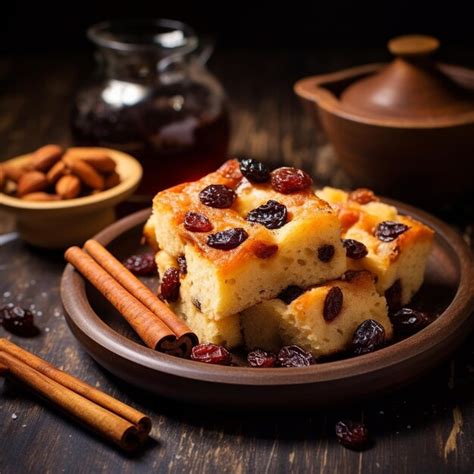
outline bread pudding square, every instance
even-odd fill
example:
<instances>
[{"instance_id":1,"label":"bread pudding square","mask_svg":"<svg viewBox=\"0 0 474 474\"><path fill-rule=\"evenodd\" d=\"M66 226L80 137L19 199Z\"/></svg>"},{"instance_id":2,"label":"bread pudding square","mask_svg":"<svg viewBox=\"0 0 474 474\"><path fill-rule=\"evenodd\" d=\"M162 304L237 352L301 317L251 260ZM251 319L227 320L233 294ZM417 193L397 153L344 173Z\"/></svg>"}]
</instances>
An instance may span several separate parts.
<instances>
[{"instance_id":1,"label":"bread pudding square","mask_svg":"<svg viewBox=\"0 0 474 474\"><path fill-rule=\"evenodd\" d=\"M272 298L290 284L305 287L338 277L346 270L345 252L340 241L340 225L335 212L327 203L315 196L311 188L289 194L283 194L273 190L270 183L254 184L241 175L238 160L230 160L216 171L195 182L182 184L158 193L153 202L153 216L156 240L159 247L175 258L184 256L187 263L187 279L190 297L200 301L201 311L209 317L218 320L235 314L266 299ZM231 206L224 208L216 208L203 203L199 194L210 185L224 185L235 193L235 198ZM262 205L282 209L281 220L275 228L270 224L249 220ZM230 237L240 239L237 245L231 248L217 248L209 245L230 231L240 233ZM203 232L189 230L186 219L190 212L201 216L209 227Z\"/></svg>"},{"instance_id":2,"label":"bread pudding square","mask_svg":"<svg viewBox=\"0 0 474 474\"><path fill-rule=\"evenodd\" d=\"M343 279L335 280L308 290L288 304L278 298L260 303L242 312L241 319L245 344L250 349L259 348L275 352L285 345L296 344L309 351L316 357L327 356L349 349L356 329L364 320L373 319L384 327L386 340L391 339L393 332L391 323L388 317L385 298L379 295L375 288L373 275L366 271L356 272L349 271ZM328 301L333 293L340 294L339 307L328 312Z\"/></svg>"},{"instance_id":3,"label":"bread pudding square","mask_svg":"<svg viewBox=\"0 0 474 474\"><path fill-rule=\"evenodd\" d=\"M200 304L199 300L193 298L190 294L188 280L186 274L181 276L180 294L177 301L168 303L171 309L190 326L199 338L200 343L212 343L224 346L230 350L243 344L239 315L231 315L226 318L217 320L209 317L200 310ZM176 260L164 251L159 251L156 255L156 260L159 273L163 275L166 270L171 267L179 268L179 264Z\"/></svg>"},{"instance_id":4,"label":"bread pudding square","mask_svg":"<svg viewBox=\"0 0 474 474\"><path fill-rule=\"evenodd\" d=\"M376 286L380 294L386 294L391 309L407 304L418 290L422 284L428 257L431 251L434 233L432 229L411 217L399 215L395 207L380 202L376 196L368 190L357 190L352 193L348 193L334 188L325 188L316 193L331 204L338 212L342 227L342 238L355 240L364 244L368 252L364 258L357 259L347 258L348 268L358 270L365 269L370 271L377 276ZM401 225L403 232L393 236L378 235L378 229L386 223L392 223L392 228Z\"/></svg>"}]
</instances>

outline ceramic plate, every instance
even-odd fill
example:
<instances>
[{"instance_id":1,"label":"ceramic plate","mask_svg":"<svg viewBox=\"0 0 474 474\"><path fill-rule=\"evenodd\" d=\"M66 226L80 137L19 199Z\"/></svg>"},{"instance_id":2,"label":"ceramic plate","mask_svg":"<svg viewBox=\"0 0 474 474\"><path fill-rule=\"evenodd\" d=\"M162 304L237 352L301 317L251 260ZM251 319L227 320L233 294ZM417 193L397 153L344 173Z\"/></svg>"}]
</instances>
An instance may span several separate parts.
<instances>
[{"instance_id":1,"label":"ceramic plate","mask_svg":"<svg viewBox=\"0 0 474 474\"><path fill-rule=\"evenodd\" d=\"M281 368L263 369L216 366L181 359L156 352L142 345L136 336L111 305L68 264L65 269L61 285L61 295L67 314L67 320L74 335L94 359L112 373L130 383L160 395L187 402L248 408L281 408L292 405L313 407L331 402L336 403L344 399L363 397L391 389L411 381L441 362L461 343L474 324L474 318L470 317L473 306L473 267L470 252L460 236L444 223L424 212L401 203L386 200L398 208L401 213L410 215L434 228L436 235L433 249L427 267L425 281L414 303L439 316L432 324L413 336L373 353L354 358L322 363L303 368ZM116 222L95 237L121 260L130 255L145 251L140 244L141 230L151 210L144 210ZM155 288L158 281L154 278L145 282Z\"/></svg>"}]
</instances>

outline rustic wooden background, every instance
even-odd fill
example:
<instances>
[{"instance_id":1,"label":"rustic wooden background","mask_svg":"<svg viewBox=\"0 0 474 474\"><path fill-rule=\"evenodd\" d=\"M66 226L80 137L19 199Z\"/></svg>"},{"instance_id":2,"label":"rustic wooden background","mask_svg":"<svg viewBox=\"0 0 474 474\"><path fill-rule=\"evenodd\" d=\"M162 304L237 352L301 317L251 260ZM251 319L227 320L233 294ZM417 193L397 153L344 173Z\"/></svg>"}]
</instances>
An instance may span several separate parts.
<instances>
[{"instance_id":1,"label":"rustic wooden background","mask_svg":"<svg viewBox=\"0 0 474 474\"><path fill-rule=\"evenodd\" d=\"M367 473L474 472L474 339L472 335L450 361L419 382L401 391L357 405L347 399L347 406L308 413L287 413L257 414L226 413L180 405L142 392L109 375L89 357L72 336L64 320L59 294L59 282L64 263L60 254L36 250L22 243L14 232L14 223L6 214L0 214L0 305L12 301L35 310L41 334L33 339L21 339L0 331L0 337L8 337L75 375L149 414L154 424L152 439L142 454L127 456L81 427L13 381L0 382L0 473L37 472L290 472ZM321 180L343 185L348 181L337 168L331 149L315 136L311 122L292 93L292 83L303 75L386 59L384 51L326 51L280 52L233 51L216 54L211 63L212 70L220 77L232 100L233 130L232 152L276 162L310 166ZM90 58L42 57L0 58L0 160L27 152L47 142L69 144L68 117L70 101L77 87L91 72ZM361 454L340 447L334 437L334 422L343 417L366 420L373 436L374 446ZM449 216L469 241L472 227L462 211ZM468 52L449 55L453 62L473 62Z\"/></svg>"}]
</instances>

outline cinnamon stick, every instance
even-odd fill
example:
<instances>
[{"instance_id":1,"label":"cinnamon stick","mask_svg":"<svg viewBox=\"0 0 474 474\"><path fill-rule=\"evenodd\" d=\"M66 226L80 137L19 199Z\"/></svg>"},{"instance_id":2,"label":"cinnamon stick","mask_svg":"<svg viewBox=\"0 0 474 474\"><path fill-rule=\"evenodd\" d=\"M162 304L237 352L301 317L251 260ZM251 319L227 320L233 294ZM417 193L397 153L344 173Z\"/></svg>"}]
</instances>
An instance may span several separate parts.
<instances>
[{"instance_id":1,"label":"cinnamon stick","mask_svg":"<svg viewBox=\"0 0 474 474\"><path fill-rule=\"evenodd\" d=\"M169 327L124 288L108 273L87 254L78 247L70 247L65 254L66 260L74 266L121 314L144 342L150 348L175 355L179 355L180 352L176 345L176 337Z\"/></svg>"},{"instance_id":2,"label":"cinnamon stick","mask_svg":"<svg viewBox=\"0 0 474 474\"><path fill-rule=\"evenodd\" d=\"M8 368L9 373L30 387L35 391L56 404L94 430L115 443L125 450L132 451L140 445L141 441L137 428L130 422L81 396L42 374L10 354L0 350L0 362Z\"/></svg>"},{"instance_id":3,"label":"cinnamon stick","mask_svg":"<svg viewBox=\"0 0 474 474\"><path fill-rule=\"evenodd\" d=\"M184 344L189 340L190 349L198 343L197 337L185 323L171 311L171 309L164 303L145 285L137 278L119 261L106 249L98 242L91 239L86 242L84 247L97 263L101 266L116 280L136 298L155 314L173 331L177 338L179 344Z\"/></svg>"},{"instance_id":4,"label":"cinnamon stick","mask_svg":"<svg viewBox=\"0 0 474 474\"><path fill-rule=\"evenodd\" d=\"M52 380L110 411L123 418L136 426L139 433L143 436L147 436L151 429L151 419L142 413L84 382L57 368L41 358L25 350L4 338L0 338L0 351L4 352L16 358L30 367Z\"/></svg>"}]
</instances>

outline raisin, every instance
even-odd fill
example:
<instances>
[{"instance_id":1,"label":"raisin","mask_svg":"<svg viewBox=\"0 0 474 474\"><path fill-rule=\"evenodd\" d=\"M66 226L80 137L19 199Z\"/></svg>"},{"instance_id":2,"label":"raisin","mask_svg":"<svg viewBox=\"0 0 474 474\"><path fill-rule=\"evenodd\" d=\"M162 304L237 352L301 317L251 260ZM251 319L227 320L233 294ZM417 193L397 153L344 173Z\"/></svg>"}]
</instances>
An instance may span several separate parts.
<instances>
[{"instance_id":1,"label":"raisin","mask_svg":"<svg viewBox=\"0 0 474 474\"><path fill-rule=\"evenodd\" d=\"M365 188L359 188L349 193L348 200L351 201L356 202L362 205L364 205L374 201L380 201L375 195L372 190Z\"/></svg>"},{"instance_id":2,"label":"raisin","mask_svg":"<svg viewBox=\"0 0 474 474\"><path fill-rule=\"evenodd\" d=\"M353 259L362 259L368 254L368 250L366 246L362 243L356 240L352 239L343 239L342 241L343 245L346 250L346 257Z\"/></svg>"},{"instance_id":3,"label":"raisin","mask_svg":"<svg viewBox=\"0 0 474 474\"><path fill-rule=\"evenodd\" d=\"M311 353L308 352L296 345L291 345L289 346L285 346L281 348L277 356L278 365L282 367L302 367L311 365L314 363L314 359Z\"/></svg>"},{"instance_id":4,"label":"raisin","mask_svg":"<svg viewBox=\"0 0 474 474\"><path fill-rule=\"evenodd\" d=\"M253 244L253 249L254 255L258 258L265 259L269 258L275 254L278 250L278 245L276 244L267 244L263 242L257 241Z\"/></svg>"},{"instance_id":5,"label":"raisin","mask_svg":"<svg viewBox=\"0 0 474 474\"><path fill-rule=\"evenodd\" d=\"M384 242L390 242L394 240L409 229L409 227L402 223L391 221L383 221L375 227L374 235L380 240Z\"/></svg>"},{"instance_id":6,"label":"raisin","mask_svg":"<svg viewBox=\"0 0 474 474\"><path fill-rule=\"evenodd\" d=\"M205 205L210 207L222 209L231 207L236 197L234 190L224 185L216 184L218 185L210 185L204 188L199 194L200 201Z\"/></svg>"},{"instance_id":7,"label":"raisin","mask_svg":"<svg viewBox=\"0 0 474 474\"><path fill-rule=\"evenodd\" d=\"M336 422L335 429L336 436L340 444L348 448L356 450L362 449L368 445L369 437L368 430L364 424L359 422L355 422L348 420Z\"/></svg>"},{"instance_id":8,"label":"raisin","mask_svg":"<svg viewBox=\"0 0 474 474\"><path fill-rule=\"evenodd\" d=\"M193 297L191 299L192 304L200 311L201 311L201 303L197 298Z\"/></svg>"},{"instance_id":9,"label":"raisin","mask_svg":"<svg viewBox=\"0 0 474 474\"><path fill-rule=\"evenodd\" d=\"M260 368L268 368L276 366L276 356L274 353L265 351L261 349L256 349L250 352L247 357L248 362L251 367Z\"/></svg>"},{"instance_id":10,"label":"raisin","mask_svg":"<svg viewBox=\"0 0 474 474\"><path fill-rule=\"evenodd\" d=\"M385 342L385 331L383 326L376 321L369 318L359 325L354 334L352 342L352 349L354 354L359 355L375 351L383 346Z\"/></svg>"},{"instance_id":11,"label":"raisin","mask_svg":"<svg viewBox=\"0 0 474 474\"><path fill-rule=\"evenodd\" d=\"M244 176L251 182L258 183L262 183L267 182L270 178L270 172L267 166L263 163L257 160L253 159L240 159L240 170L243 176Z\"/></svg>"},{"instance_id":12,"label":"raisin","mask_svg":"<svg viewBox=\"0 0 474 474\"><path fill-rule=\"evenodd\" d=\"M213 228L213 226L209 219L205 215L195 212L190 211L186 213L184 220L184 226L186 230L193 232L210 232Z\"/></svg>"},{"instance_id":13,"label":"raisin","mask_svg":"<svg viewBox=\"0 0 474 474\"><path fill-rule=\"evenodd\" d=\"M205 344L200 344L192 348L191 359L195 361L211 364L224 365L228 365L231 363L232 357L229 351L222 346L217 345L209 343L203 343Z\"/></svg>"},{"instance_id":14,"label":"raisin","mask_svg":"<svg viewBox=\"0 0 474 474\"><path fill-rule=\"evenodd\" d=\"M279 293L277 297L278 298L288 305L294 300L304 293L304 289L298 286L294 285L290 285Z\"/></svg>"},{"instance_id":15,"label":"raisin","mask_svg":"<svg viewBox=\"0 0 474 474\"><path fill-rule=\"evenodd\" d=\"M317 251L318 257L319 260L325 263L327 263L332 260L333 256L334 256L335 250L334 246L330 244L326 244L321 246L320 246Z\"/></svg>"},{"instance_id":16,"label":"raisin","mask_svg":"<svg viewBox=\"0 0 474 474\"><path fill-rule=\"evenodd\" d=\"M147 276L152 275L157 273L157 268L155 259L153 254L149 253L148 254L134 255L126 259L124 263L124 266L135 275L143 276Z\"/></svg>"},{"instance_id":17,"label":"raisin","mask_svg":"<svg viewBox=\"0 0 474 474\"><path fill-rule=\"evenodd\" d=\"M426 313L414 310L410 308L403 308L398 311L390 315L390 319L393 325L395 332L400 335L404 335L404 336L413 334L430 324L431 318Z\"/></svg>"},{"instance_id":18,"label":"raisin","mask_svg":"<svg viewBox=\"0 0 474 474\"><path fill-rule=\"evenodd\" d=\"M177 257L177 261L179 269L180 275L186 275L187 273L187 264L186 257L183 255Z\"/></svg>"},{"instance_id":19,"label":"raisin","mask_svg":"<svg viewBox=\"0 0 474 474\"><path fill-rule=\"evenodd\" d=\"M390 312L396 311L401 307L402 303L402 288L400 279L397 279L390 288L385 291L385 296L387 303L388 308Z\"/></svg>"},{"instance_id":20,"label":"raisin","mask_svg":"<svg viewBox=\"0 0 474 474\"><path fill-rule=\"evenodd\" d=\"M179 297L179 291L180 285L179 272L178 268L170 267L165 272L162 278L160 289L161 293L161 297L165 300L169 302L175 302Z\"/></svg>"},{"instance_id":21,"label":"raisin","mask_svg":"<svg viewBox=\"0 0 474 474\"><path fill-rule=\"evenodd\" d=\"M34 323L34 317L32 312L11 303L0 309L0 321L5 329L6 330L16 335L26 337L30 337L35 335L39 332Z\"/></svg>"},{"instance_id":22,"label":"raisin","mask_svg":"<svg viewBox=\"0 0 474 474\"><path fill-rule=\"evenodd\" d=\"M287 207L273 200L269 200L268 202L250 211L246 218L248 221L258 223L269 229L277 229L286 224L288 216L287 215Z\"/></svg>"},{"instance_id":23,"label":"raisin","mask_svg":"<svg viewBox=\"0 0 474 474\"><path fill-rule=\"evenodd\" d=\"M326 321L331 321L337 317L342 310L343 302L343 292L339 287L335 286L330 289L327 294L325 298L323 312L323 316Z\"/></svg>"},{"instance_id":24,"label":"raisin","mask_svg":"<svg viewBox=\"0 0 474 474\"><path fill-rule=\"evenodd\" d=\"M208 235L207 246L217 249L224 250L230 250L235 248L242 244L248 237L248 233L242 228L232 228L227 230Z\"/></svg>"},{"instance_id":25,"label":"raisin","mask_svg":"<svg viewBox=\"0 0 474 474\"><path fill-rule=\"evenodd\" d=\"M365 271L363 270L347 270L340 278L342 281L351 282L355 279L356 279L359 274Z\"/></svg>"},{"instance_id":26,"label":"raisin","mask_svg":"<svg viewBox=\"0 0 474 474\"><path fill-rule=\"evenodd\" d=\"M274 190L283 194L288 194L305 190L311 186L313 182L311 177L304 171L296 168L288 167L281 167L271 173L271 185Z\"/></svg>"}]
</instances>

